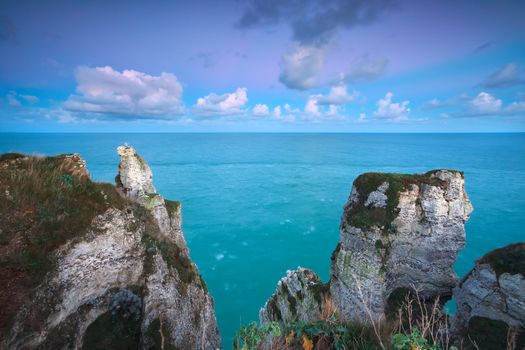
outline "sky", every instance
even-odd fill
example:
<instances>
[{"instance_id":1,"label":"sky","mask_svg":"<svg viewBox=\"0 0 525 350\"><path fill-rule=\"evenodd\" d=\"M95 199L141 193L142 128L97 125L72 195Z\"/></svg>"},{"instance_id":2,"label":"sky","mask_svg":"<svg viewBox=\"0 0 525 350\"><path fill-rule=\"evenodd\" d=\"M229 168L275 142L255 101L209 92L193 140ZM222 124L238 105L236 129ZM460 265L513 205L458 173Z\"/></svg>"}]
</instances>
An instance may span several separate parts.
<instances>
[{"instance_id":1,"label":"sky","mask_svg":"<svg viewBox=\"0 0 525 350\"><path fill-rule=\"evenodd\" d=\"M0 132L525 132L525 1L492 0L438 1L376 0L146 1L130 0L54 1L0 0Z\"/></svg>"}]
</instances>

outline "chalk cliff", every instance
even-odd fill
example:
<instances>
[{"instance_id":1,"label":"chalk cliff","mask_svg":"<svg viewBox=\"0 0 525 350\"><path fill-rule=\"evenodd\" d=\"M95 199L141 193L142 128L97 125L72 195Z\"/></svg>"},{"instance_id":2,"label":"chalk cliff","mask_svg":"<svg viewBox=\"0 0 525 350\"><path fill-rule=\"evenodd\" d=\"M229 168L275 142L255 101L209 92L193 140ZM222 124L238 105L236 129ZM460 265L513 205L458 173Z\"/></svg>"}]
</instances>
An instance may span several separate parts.
<instances>
[{"instance_id":1,"label":"chalk cliff","mask_svg":"<svg viewBox=\"0 0 525 350\"><path fill-rule=\"evenodd\" d=\"M476 265L454 290L454 299L458 308L452 323L454 331L459 334L466 334L479 344L484 344L485 348L505 348L509 334L514 331L518 338L516 348L520 349L525 346L525 243L516 243L490 252L476 261Z\"/></svg>"},{"instance_id":2,"label":"chalk cliff","mask_svg":"<svg viewBox=\"0 0 525 350\"><path fill-rule=\"evenodd\" d=\"M422 174L407 175L403 174L369 173L362 174L354 181L349 199L344 207L340 228L340 241L332 255L330 281L324 288L336 307L340 321L354 321L365 323L384 317L393 298L399 298L403 292L417 289L420 297L430 300L439 297L445 300L450 297L458 279L452 268L459 251L465 246L465 232L464 225L472 211L472 206L464 189L464 178L461 172L446 170L435 170ZM293 319L308 320L318 319L319 301L315 300L309 307L293 300L313 292L309 283L296 283L306 279L294 277L303 275L306 270L311 277L316 274L306 269L289 272L281 281L275 293L260 312L260 322L271 320L290 320L290 313L297 312Z\"/></svg>"},{"instance_id":3,"label":"chalk cliff","mask_svg":"<svg viewBox=\"0 0 525 350\"><path fill-rule=\"evenodd\" d=\"M118 147L120 162L115 186L91 182L84 161L77 155L43 158L27 157L15 154L2 156L0 160L0 203L2 236L0 275L0 301L3 312L0 321L0 348L83 349L111 348L142 349L216 349L221 347L212 299L195 265L191 260L182 232L180 203L166 200L156 193L150 168L132 147Z\"/></svg>"}]
</instances>

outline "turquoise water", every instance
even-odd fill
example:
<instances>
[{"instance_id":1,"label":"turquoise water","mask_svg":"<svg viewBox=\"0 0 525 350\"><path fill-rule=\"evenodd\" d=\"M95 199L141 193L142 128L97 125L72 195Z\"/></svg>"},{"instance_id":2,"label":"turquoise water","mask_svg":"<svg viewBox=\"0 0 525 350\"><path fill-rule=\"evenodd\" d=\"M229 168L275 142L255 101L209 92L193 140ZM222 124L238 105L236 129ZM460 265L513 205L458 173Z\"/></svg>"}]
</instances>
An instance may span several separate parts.
<instances>
[{"instance_id":1,"label":"turquoise water","mask_svg":"<svg viewBox=\"0 0 525 350\"><path fill-rule=\"evenodd\" d=\"M472 267L475 259L490 250L512 242L525 240L525 134L0 134L0 152L14 151L49 155L78 152L86 159L90 172L95 180L113 182L119 161L114 148L126 142L135 147L152 167L156 188L164 197L183 201L183 229L193 257L203 275L214 298L220 328L227 349L239 324L256 319L260 308L275 289L277 281L289 270L300 265L314 269L326 281L328 277L330 256L338 240L338 227L343 205L348 197L353 179L361 173L369 171L414 173L437 168L450 168L464 170L466 178L466 188L475 209L467 226L467 247L461 252L455 269L462 276Z\"/></svg>"}]
</instances>

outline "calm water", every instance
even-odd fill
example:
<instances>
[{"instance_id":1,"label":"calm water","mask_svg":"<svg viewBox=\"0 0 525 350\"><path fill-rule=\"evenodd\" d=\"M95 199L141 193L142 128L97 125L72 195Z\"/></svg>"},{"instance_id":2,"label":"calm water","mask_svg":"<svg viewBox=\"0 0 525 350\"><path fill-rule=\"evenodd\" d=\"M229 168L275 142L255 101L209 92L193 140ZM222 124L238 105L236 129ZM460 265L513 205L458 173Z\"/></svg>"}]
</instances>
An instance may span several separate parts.
<instances>
[{"instance_id":1,"label":"calm water","mask_svg":"<svg viewBox=\"0 0 525 350\"><path fill-rule=\"evenodd\" d=\"M126 142L135 147L152 167L156 188L164 197L183 201L183 229L193 257L204 277L214 298L220 328L227 349L239 324L256 319L260 308L275 289L277 281L289 270L299 265L314 269L326 282L329 271L330 255L338 240L339 219L354 178L362 172L372 171L413 173L438 168L451 168L465 171L467 191L475 208L467 227L467 247L460 255L456 267L458 274L463 275L472 267L475 259L491 249L525 239L525 134L0 134L0 152L16 151L32 154L80 153L87 161L89 170L95 180L113 182L119 160L114 148Z\"/></svg>"}]
</instances>

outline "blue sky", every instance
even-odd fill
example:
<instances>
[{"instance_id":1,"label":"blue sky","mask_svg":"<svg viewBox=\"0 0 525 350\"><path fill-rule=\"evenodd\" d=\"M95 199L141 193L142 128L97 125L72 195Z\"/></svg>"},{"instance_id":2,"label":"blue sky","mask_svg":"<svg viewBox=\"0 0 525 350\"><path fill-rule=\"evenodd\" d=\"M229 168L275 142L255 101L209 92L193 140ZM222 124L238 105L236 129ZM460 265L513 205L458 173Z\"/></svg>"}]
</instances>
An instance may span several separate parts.
<instances>
[{"instance_id":1,"label":"blue sky","mask_svg":"<svg viewBox=\"0 0 525 350\"><path fill-rule=\"evenodd\" d=\"M251 131L274 132L482 132L525 131L525 1L472 1L314 0L218 1L44 1L4 0L0 5L0 131L73 132L179 132Z\"/></svg>"}]
</instances>

